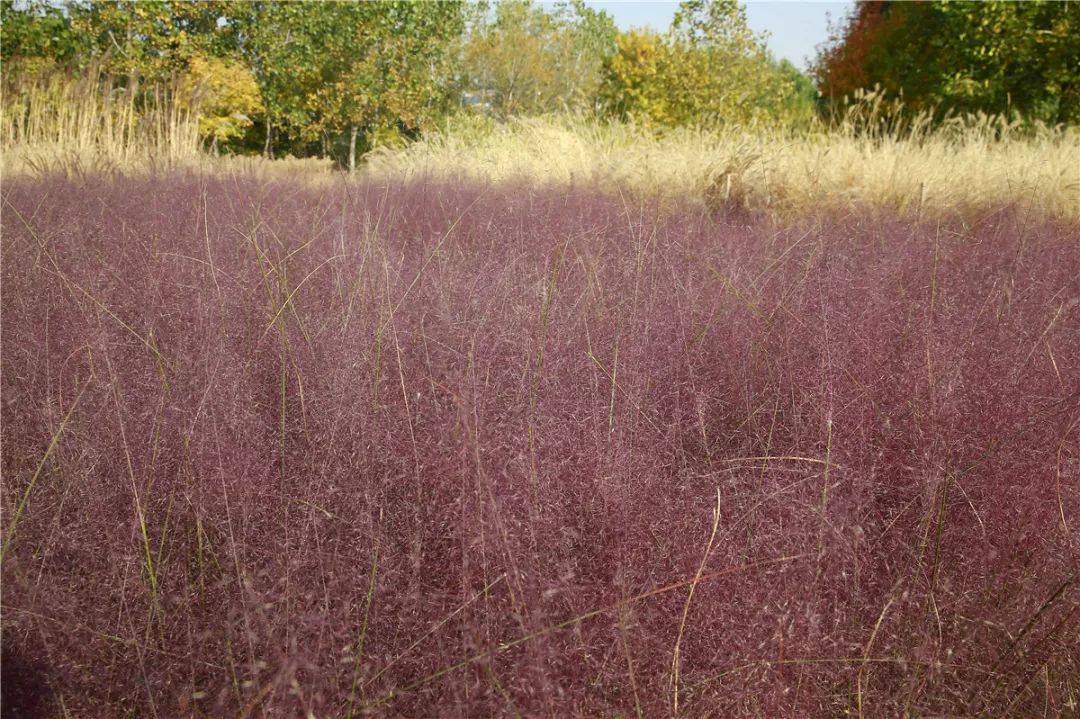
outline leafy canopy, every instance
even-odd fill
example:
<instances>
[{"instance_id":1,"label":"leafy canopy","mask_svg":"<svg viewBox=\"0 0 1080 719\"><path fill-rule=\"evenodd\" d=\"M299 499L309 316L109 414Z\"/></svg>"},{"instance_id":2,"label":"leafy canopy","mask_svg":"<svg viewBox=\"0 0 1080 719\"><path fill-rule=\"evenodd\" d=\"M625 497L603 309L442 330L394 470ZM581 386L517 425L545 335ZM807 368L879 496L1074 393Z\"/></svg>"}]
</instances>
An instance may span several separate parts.
<instances>
[{"instance_id":1,"label":"leafy canopy","mask_svg":"<svg viewBox=\"0 0 1080 719\"><path fill-rule=\"evenodd\" d=\"M744 9L734 0L687 0L681 3L668 32L663 35L647 31L633 31L620 36L615 54L605 62L600 98L607 112L615 116L657 126L714 125L762 121L775 114L795 88L792 79L772 64L763 39L749 28Z\"/></svg>"},{"instance_id":2,"label":"leafy canopy","mask_svg":"<svg viewBox=\"0 0 1080 719\"><path fill-rule=\"evenodd\" d=\"M1080 3L1031 0L1024 2L935 2L901 3L876 1L859 3L842 27L835 29L833 40L820 51L813 71L823 95L835 101L876 85L891 97L902 97L908 107L918 110L997 113L1018 112L1025 117L1055 123L1080 123Z\"/></svg>"}]
</instances>

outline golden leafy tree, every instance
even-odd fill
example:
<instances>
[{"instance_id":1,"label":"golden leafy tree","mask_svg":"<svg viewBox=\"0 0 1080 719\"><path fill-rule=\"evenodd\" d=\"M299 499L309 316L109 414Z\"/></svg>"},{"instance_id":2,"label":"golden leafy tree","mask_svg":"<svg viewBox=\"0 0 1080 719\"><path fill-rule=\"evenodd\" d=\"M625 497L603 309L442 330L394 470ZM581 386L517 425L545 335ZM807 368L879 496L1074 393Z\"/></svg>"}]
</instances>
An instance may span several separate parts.
<instances>
[{"instance_id":1,"label":"golden leafy tree","mask_svg":"<svg viewBox=\"0 0 1080 719\"><path fill-rule=\"evenodd\" d=\"M600 97L607 111L614 115L657 126L699 125L708 126L735 123L748 123L768 120L793 90L792 80L771 67L764 41L749 28L744 11L735 0L688 0L682 3L667 34L632 32L620 37L616 53L605 65Z\"/></svg>"},{"instance_id":2,"label":"golden leafy tree","mask_svg":"<svg viewBox=\"0 0 1080 719\"><path fill-rule=\"evenodd\" d=\"M191 58L181 84L181 97L198 113L200 138L209 143L215 154L219 145L238 138L255 122L253 118L262 112L262 104L258 86L250 70L241 62L198 54Z\"/></svg>"},{"instance_id":3,"label":"golden leafy tree","mask_svg":"<svg viewBox=\"0 0 1080 719\"><path fill-rule=\"evenodd\" d=\"M624 120L635 120L646 124L671 125L676 123L670 106L669 77L671 73L672 55L670 47L661 35L647 30L634 30L619 35L616 52L604 63L604 78L599 90L599 100L606 112Z\"/></svg>"}]
</instances>

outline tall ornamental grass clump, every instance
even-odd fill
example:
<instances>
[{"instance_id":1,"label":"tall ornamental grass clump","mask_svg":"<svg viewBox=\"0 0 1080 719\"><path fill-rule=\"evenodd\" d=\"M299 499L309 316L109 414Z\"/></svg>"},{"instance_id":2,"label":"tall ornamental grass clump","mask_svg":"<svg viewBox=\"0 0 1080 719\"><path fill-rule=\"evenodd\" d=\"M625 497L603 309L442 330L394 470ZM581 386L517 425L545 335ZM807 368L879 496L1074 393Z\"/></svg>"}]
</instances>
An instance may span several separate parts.
<instances>
[{"instance_id":1,"label":"tall ornamental grass clump","mask_svg":"<svg viewBox=\"0 0 1080 719\"><path fill-rule=\"evenodd\" d=\"M28 72L11 71L3 76L0 97L0 143L2 166L6 172L21 174L49 174L57 170L79 173L88 169L124 169L171 166L180 163L194 164L200 156L199 112L198 99L177 80L171 83L148 83L136 74L122 81L92 65L76 76L58 67Z\"/></svg>"},{"instance_id":2,"label":"tall ornamental grass clump","mask_svg":"<svg viewBox=\"0 0 1080 719\"><path fill-rule=\"evenodd\" d=\"M58 178L6 182L3 189L2 341L3 705L22 716L723 716L1070 715L1080 699L1080 255L1075 226L1037 220L1011 210L985 213L975 221L907 222L864 212L823 217L787 228L725 221L704 210L669 211L592 191L368 181L325 188L177 175L82 184Z\"/></svg>"},{"instance_id":3,"label":"tall ornamental grass clump","mask_svg":"<svg viewBox=\"0 0 1080 719\"><path fill-rule=\"evenodd\" d=\"M722 130L674 129L661 134L626 123L605 123L562 117L516 119L500 124L461 120L448 123L445 129L399 150L378 150L368 157L365 172L372 179L440 177L451 181L463 175L484 181L519 181L543 187L605 186L611 191L681 203L688 197L709 208L764 211L787 219L875 207L904 218L936 218L963 212L973 217L1009 204L1046 217L1080 221L1080 137L1075 128L1042 128L1027 130L997 117L957 117L934 129L920 116L905 123L882 112L873 97L857 104L830 129L810 132L786 132L764 127L732 127Z\"/></svg>"}]
</instances>

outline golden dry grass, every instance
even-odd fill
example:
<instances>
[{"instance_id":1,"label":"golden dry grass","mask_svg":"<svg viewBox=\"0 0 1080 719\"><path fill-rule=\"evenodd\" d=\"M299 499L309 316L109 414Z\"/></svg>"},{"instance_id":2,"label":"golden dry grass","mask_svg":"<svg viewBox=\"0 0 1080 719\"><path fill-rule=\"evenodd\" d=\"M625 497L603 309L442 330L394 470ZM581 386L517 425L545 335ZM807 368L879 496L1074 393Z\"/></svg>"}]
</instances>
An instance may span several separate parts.
<instances>
[{"instance_id":1,"label":"golden dry grass","mask_svg":"<svg viewBox=\"0 0 1080 719\"><path fill-rule=\"evenodd\" d=\"M473 122L455 126L402 150L377 152L369 158L365 172L372 176L437 177L473 177L490 181L523 180L548 185L594 184L667 197L689 197L713 206L771 210L782 214L863 206L894 209L906 214L964 211L1015 204L1050 216L1080 221L1080 134L1071 129L1041 131L1023 135L1015 128L986 119L952 124L942 131L868 135L845 125L838 130L793 136L767 130L716 132L681 130L659 135L625 125L600 124L563 118L517 119L500 125Z\"/></svg>"},{"instance_id":2,"label":"golden dry grass","mask_svg":"<svg viewBox=\"0 0 1080 719\"><path fill-rule=\"evenodd\" d=\"M74 162L86 166L116 166L127 167L168 164L196 157L199 153L198 117L194 110L175 100L176 88L163 85L144 87L137 81L123 85L92 67L81 77L75 78L56 70L27 73L5 78L0 123L0 144L3 148L4 170L41 170Z\"/></svg>"},{"instance_id":3,"label":"golden dry grass","mask_svg":"<svg viewBox=\"0 0 1080 719\"><path fill-rule=\"evenodd\" d=\"M737 128L721 132L687 129L657 133L627 124L598 122L572 117L521 118L499 123L477 116L457 116L417 144L370 153L360 171L360 177L457 179L466 177L485 182L517 181L546 186L584 185L682 203L688 200L719 212L764 211L779 217L852 208L879 208L910 216L965 213L1012 205L1042 216L1080 222L1080 131L1048 128L1022 131L1018 123L987 117L954 119L935 129L919 117L898 131L876 95L860 98L836 128L794 134L767 128ZM0 170L6 175L64 173L70 175L140 174L178 168L200 172L323 182L338 178L329 160L266 160L248 157L211 157L200 150L197 114L182 109L165 86L139 95L96 72L77 80L49 73L27 79L6 79L0 122Z\"/></svg>"}]
</instances>

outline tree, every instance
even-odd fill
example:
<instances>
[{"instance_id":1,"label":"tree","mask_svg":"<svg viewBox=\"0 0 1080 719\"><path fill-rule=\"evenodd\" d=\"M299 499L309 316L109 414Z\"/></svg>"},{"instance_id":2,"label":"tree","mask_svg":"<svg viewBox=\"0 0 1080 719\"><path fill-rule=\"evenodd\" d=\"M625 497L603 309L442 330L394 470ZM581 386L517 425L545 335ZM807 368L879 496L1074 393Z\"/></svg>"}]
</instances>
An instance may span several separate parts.
<instances>
[{"instance_id":1,"label":"tree","mask_svg":"<svg viewBox=\"0 0 1080 719\"><path fill-rule=\"evenodd\" d=\"M197 55L191 59L181 85L181 98L199 112L199 135L204 140L209 140L212 150L216 154L219 146L239 138L245 129L253 124L253 118L262 112L262 105L258 87L251 73L244 64L233 60Z\"/></svg>"},{"instance_id":2,"label":"tree","mask_svg":"<svg viewBox=\"0 0 1080 719\"><path fill-rule=\"evenodd\" d=\"M47 64L69 62L80 49L80 37L72 30L70 21L63 8L44 0L29 0L18 5L12 0L0 0L0 58L5 76L9 74L12 64L22 69L26 63Z\"/></svg>"},{"instance_id":3,"label":"tree","mask_svg":"<svg viewBox=\"0 0 1080 719\"><path fill-rule=\"evenodd\" d=\"M228 25L219 22L230 10L233 4L220 0L205 0L201 2L185 2L181 0L119 0L111 2L66 2L64 8L70 19L72 31L82 37L85 45L78 59L83 63L94 61L101 63L108 72L133 78L142 77L152 81L168 80L185 69L196 54L222 56L235 48L235 40Z\"/></svg>"},{"instance_id":4,"label":"tree","mask_svg":"<svg viewBox=\"0 0 1080 719\"><path fill-rule=\"evenodd\" d=\"M399 126L407 131L421 128L432 120L447 48L462 28L461 3L416 3L407 1L393 2L325 4L322 9L337 31L325 35L320 48L319 66L321 81L309 96L307 104L317 119L312 127L332 134L349 132L349 170L355 168L358 135L367 137L381 130Z\"/></svg>"},{"instance_id":5,"label":"tree","mask_svg":"<svg viewBox=\"0 0 1080 719\"><path fill-rule=\"evenodd\" d=\"M890 2L861 2L818 55L814 71L822 93L836 101L860 88L880 87L888 96L902 97L907 107L915 110L1002 113L1016 111L1029 118L1059 123L1080 123L1080 12L1080 3L1039 0L1017 3L995 0L981 3L947 2L894 3Z\"/></svg>"},{"instance_id":6,"label":"tree","mask_svg":"<svg viewBox=\"0 0 1080 719\"><path fill-rule=\"evenodd\" d=\"M682 3L667 34L632 32L620 37L615 55L605 63L601 96L606 110L613 115L660 126L689 125L715 125L761 121L774 117L793 88L793 81L771 65L764 41L749 28L744 11L735 0L688 0Z\"/></svg>"},{"instance_id":7,"label":"tree","mask_svg":"<svg viewBox=\"0 0 1080 719\"><path fill-rule=\"evenodd\" d=\"M342 135L348 138L347 165L355 169L358 147L389 131L413 132L429 124L441 105L439 96L446 84L446 60L451 42L461 34L463 26L462 2L417 3L399 2L254 2L245 14L236 18L242 48L260 88L266 110L265 154L272 156L276 132L284 130L302 142L321 142L325 153Z\"/></svg>"},{"instance_id":8,"label":"tree","mask_svg":"<svg viewBox=\"0 0 1080 719\"><path fill-rule=\"evenodd\" d=\"M784 126L799 128L807 128L816 122L819 94L811 78L785 58L778 62L770 57L769 64L772 71L784 79L789 89L787 94L780 99L778 103L768 108L771 114L779 119Z\"/></svg>"},{"instance_id":9,"label":"tree","mask_svg":"<svg viewBox=\"0 0 1080 719\"><path fill-rule=\"evenodd\" d=\"M559 91L564 109L595 111L597 92L602 79L601 72L605 60L615 53L618 31L613 19L607 12L590 8L581 0L571 0L570 4L562 3L556 5L556 13L561 30L558 35L556 64L562 86Z\"/></svg>"},{"instance_id":10,"label":"tree","mask_svg":"<svg viewBox=\"0 0 1080 719\"><path fill-rule=\"evenodd\" d=\"M669 102L670 98L668 84L672 60L670 49L663 37L654 32L633 30L619 35L615 53L603 64L603 80L598 93L601 105L606 113L622 120L634 120L647 124L666 126L676 124Z\"/></svg>"},{"instance_id":11,"label":"tree","mask_svg":"<svg viewBox=\"0 0 1080 719\"><path fill-rule=\"evenodd\" d=\"M54 86L69 84L72 77L81 78L81 103L93 108L99 102L103 114L116 121L105 134L134 132L142 118L157 113L156 123L164 118L176 128L198 118L200 133L215 149L220 142L233 139L259 110L258 94L251 85L250 74L236 56L238 45L231 27L222 21L225 12L242 5L216 1L198 2L82 2L51 0L20 2L2 1L0 12L2 22L5 90L18 92L36 83ZM13 70L21 74L18 79L10 77Z\"/></svg>"},{"instance_id":12,"label":"tree","mask_svg":"<svg viewBox=\"0 0 1080 719\"><path fill-rule=\"evenodd\" d=\"M450 45L463 33L463 2L287 2L276 0L118 0L114 2L83 0L0 0L3 29L4 75L39 56L70 71L88 67L107 76L106 87L123 86L134 118L150 96L171 98L190 112L201 108L200 133L212 146L235 141L257 119L264 120L263 152L272 157L276 138L304 151L321 141L324 153L346 136L349 140L349 167L355 167L358 142L369 146L376 136L416 133L446 107L451 84L447 63Z\"/></svg>"},{"instance_id":13,"label":"tree","mask_svg":"<svg viewBox=\"0 0 1080 719\"><path fill-rule=\"evenodd\" d=\"M478 93L487 98L498 115L531 114L565 110L579 111L593 109L604 60L614 52L617 29L607 12L592 10L580 0L557 4L550 12L528 0L505 0L496 5L493 14L487 5L478 5L461 58L463 91Z\"/></svg>"},{"instance_id":14,"label":"tree","mask_svg":"<svg viewBox=\"0 0 1080 719\"><path fill-rule=\"evenodd\" d=\"M764 38L757 35L749 28L744 9L736 0L684 0L675 16L670 33L679 64L688 68L689 72L674 72L672 76L675 97L679 105L676 114L684 123L698 117L705 125L732 122L744 123L765 119L769 114L769 108L777 107L791 91L791 84L780 74L772 70Z\"/></svg>"},{"instance_id":15,"label":"tree","mask_svg":"<svg viewBox=\"0 0 1080 719\"><path fill-rule=\"evenodd\" d=\"M830 26L830 39L820 47L812 71L819 90L823 96L834 102L841 100L847 96L853 96L857 90L872 87L868 73L867 53L881 44L881 37L889 29L887 25L888 14L884 11L887 3L882 0L859 2L847 17L846 25Z\"/></svg>"},{"instance_id":16,"label":"tree","mask_svg":"<svg viewBox=\"0 0 1080 719\"><path fill-rule=\"evenodd\" d=\"M256 1L234 4L226 21L232 27L239 40L240 50L257 83L262 101L264 127L263 154L273 159L275 134L281 130L291 131L299 136L308 134L315 119L304 101L322 79L317 67L320 43L334 32L333 22L323 22L320 17L324 10L321 3L266 2Z\"/></svg>"}]
</instances>

